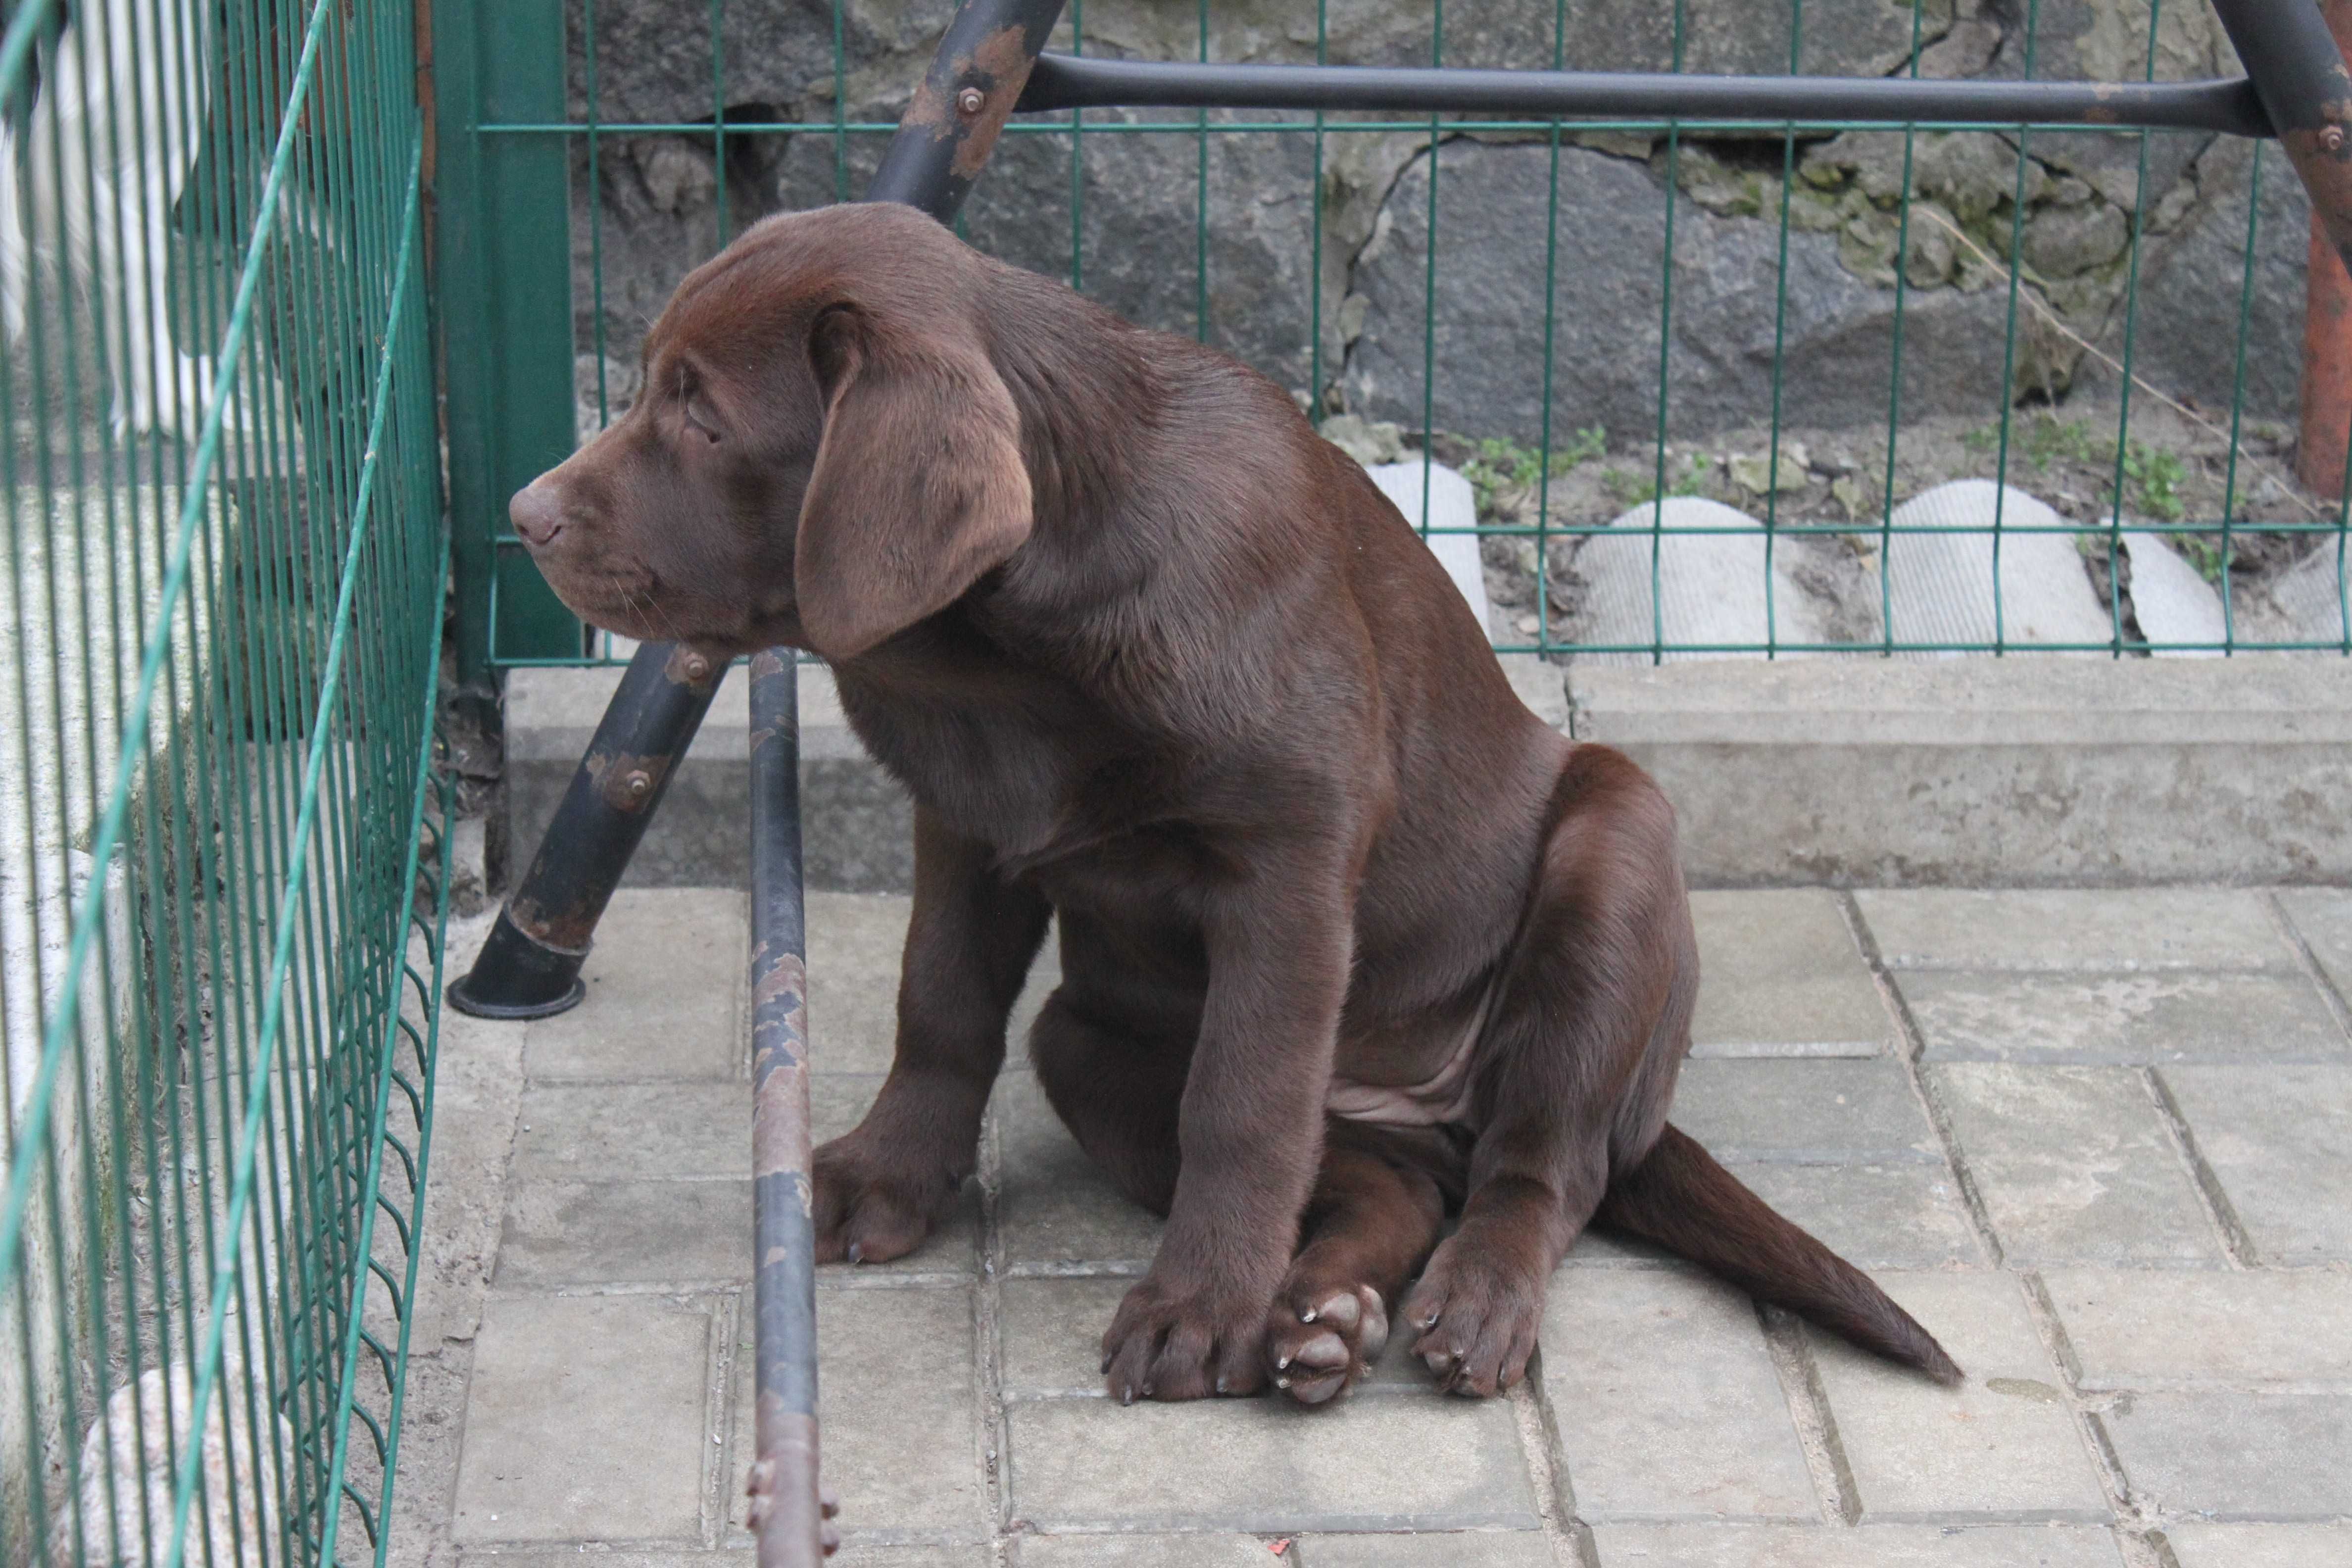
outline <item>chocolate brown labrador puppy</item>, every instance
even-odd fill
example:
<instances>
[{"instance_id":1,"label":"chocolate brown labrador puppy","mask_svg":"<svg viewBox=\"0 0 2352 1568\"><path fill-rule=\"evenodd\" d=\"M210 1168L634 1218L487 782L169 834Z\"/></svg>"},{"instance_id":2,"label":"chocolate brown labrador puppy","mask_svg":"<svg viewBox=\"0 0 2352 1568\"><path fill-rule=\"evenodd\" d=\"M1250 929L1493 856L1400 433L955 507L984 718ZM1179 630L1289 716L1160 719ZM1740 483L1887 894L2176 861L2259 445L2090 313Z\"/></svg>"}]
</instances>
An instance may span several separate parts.
<instances>
[{"instance_id":1,"label":"chocolate brown labrador puppy","mask_svg":"<svg viewBox=\"0 0 2352 1568\"><path fill-rule=\"evenodd\" d=\"M1589 1222L1642 1236L1865 1347L1949 1382L1960 1374L1933 1339L1864 1276L1767 1206L1666 1121L1699 976L1670 805L1620 752L1568 740L1521 706L1446 573L1362 469L1318 437L1281 389L1219 352L1120 321L1055 282L992 262L911 209L849 205L763 222L685 280L646 339L645 391L625 416L512 500L511 520L562 598L595 625L729 655L786 643L828 659L853 728L915 799L916 878L892 1072L860 1127L816 1152L815 1224L821 1258L884 1261L919 1247L971 1172L1013 1005L1052 919L1065 973L1029 1040L1040 1083L1077 1141L1125 1194L1168 1218L1160 1251L1105 1334L1103 1369L1114 1395L1178 1400L1276 1386L1317 1404L1360 1379L1398 1316L1444 1388L1492 1395L1524 1374L1551 1272Z\"/></svg>"}]
</instances>

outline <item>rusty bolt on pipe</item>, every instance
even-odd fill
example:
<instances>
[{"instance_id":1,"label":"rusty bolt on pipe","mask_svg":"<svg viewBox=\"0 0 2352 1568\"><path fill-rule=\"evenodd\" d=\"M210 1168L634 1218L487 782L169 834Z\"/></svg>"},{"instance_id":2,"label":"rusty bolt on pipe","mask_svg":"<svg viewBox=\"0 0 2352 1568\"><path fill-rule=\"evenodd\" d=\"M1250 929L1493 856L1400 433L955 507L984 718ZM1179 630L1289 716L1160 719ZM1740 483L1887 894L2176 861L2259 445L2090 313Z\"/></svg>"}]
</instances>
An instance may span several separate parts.
<instances>
[{"instance_id":1,"label":"rusty bolt on pipe","mask_svg":"<svg viewBox=\"0 0 2352 1568\"><path fill-rule=\"evenodd\" d=\"M977 87L966 87L960 91L957 98L957 107L960 114L967 118L977 115L985 105L985 96Z\"/></svg>"}]
</instances>

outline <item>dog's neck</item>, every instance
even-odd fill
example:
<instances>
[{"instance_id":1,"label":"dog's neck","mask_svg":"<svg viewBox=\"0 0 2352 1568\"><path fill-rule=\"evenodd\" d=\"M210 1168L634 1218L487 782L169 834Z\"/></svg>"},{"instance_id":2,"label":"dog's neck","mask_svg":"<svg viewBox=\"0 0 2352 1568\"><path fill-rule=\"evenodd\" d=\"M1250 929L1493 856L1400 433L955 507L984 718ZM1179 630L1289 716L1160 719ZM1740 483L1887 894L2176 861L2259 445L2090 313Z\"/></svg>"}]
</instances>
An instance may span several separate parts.
<instances>
[{"instance_id":1,"label":"dog's neck","mask_svg":"<svg viewBox=\"0 0 2352 1568\"><path fill-rule=\"evenodd\" d=\"M1154 438L1166 402L1162 370L1150 362L1148 335L1041 279L1010 269L989 296L986 324L991 353L1019 412L1024 457L1032 481L1037 538L1050 545L1071 543L1070 532L1118 511L1126 502L1135 447Z\"/></svg>"}]
</instances>

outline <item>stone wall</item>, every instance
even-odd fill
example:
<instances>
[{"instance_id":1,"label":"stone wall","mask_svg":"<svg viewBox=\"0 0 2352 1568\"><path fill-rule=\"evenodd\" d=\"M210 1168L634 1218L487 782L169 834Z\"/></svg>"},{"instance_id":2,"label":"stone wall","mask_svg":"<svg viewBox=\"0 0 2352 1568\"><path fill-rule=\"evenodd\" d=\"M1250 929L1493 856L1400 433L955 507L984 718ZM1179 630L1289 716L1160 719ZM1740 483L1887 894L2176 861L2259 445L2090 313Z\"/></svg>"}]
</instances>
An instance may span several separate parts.
<instances>
[{"instance_id":1,"label":"stone wall","mask_svg":"<svg viewBox=\"0 0 2352 1568\"><path fill-rule=\"evenodd\" d=\"M2253 289L2241 300L2256 148L2198 134L2039 133L1921 134L1909 149L1910 222L1898 219L1907 154L1900 133L1684 138L1585 131L1564 136L1453 135L1432 154L1425 133L1327 129L1318 189L1312 134L1225 132L1137 133L1105 126L1087 132L1078 178L1067 132L1008 134L967 213L971 238L1006 259L1066 279L1076 264L1085 291L1132 319L1189 333L1205 297L1208 337L1303 395L1318 379L1324 405L1406 425L1533 441L1544 427L1547 260L1554 316L1549 348L1555 434L1597 424L1630 441L1655 430L1663 356L1671 434L1685 440L1769 417L1777 340L1786 416L1811 426L1885 423L1899 312L1906 416L1993 415L2003 396L2114 390L2126 343L2134 226L2141 227L2133 369L2171 395L2225 410L2238 370L2242 302L2247 413L2291 415L2298 369L2308 207L2277 148L2261 150ZM858 191L887 137L853 134L841 158L829 133L731 136L723 170L706 134L605 138L597 166L608 377L625 398L641 333L683 271L718 244L722 188L730 226ZM1787 12L1738 0L1688 0L1681 58L1686 70L1891 75L2020 77L2029 65L2022 6L1996 0L1813 0L1793 51ZM820 0L729 0L724 15L729 120L832 121L836 113L832 13ZM601 121L709 122L717 105L707 27L679 27L671 0L603 0L597 8ZM842 116L851 122L893 121L952 6L946 0L846 0ZM2042 0L2030 53L2041 78L2137 78L2150 59L2146 7L2130 0ZM1674 64L1673 9L1641 0L1591 0L1570 7L1559 57L1572 68L1651 70ZM1555 58L1550 0L1494 0L1447 8L1446 64L1542 67ZM1327 56L1355 64L1428 64L1429 9L1400 0L1331 0ZM1085 9L1087 52L1154 59L1198 55L1197 9L1165 0L1097 0ZM1312 61L1315 10L1303 0L1219 1L1212 9L1211 58L1238 61ZM2164 79L2235 73L2234 54L2202 1L2166 7L2152 58ZM593 342L585 153L576 155L574 292L582 345ZM573 37L574 116L587 110L581 37ZM1205 286L1194 226L1206 171ZM1129 124L1182 117L1151 111L1102 115ZM1670 288L1672 331L1662 356L1659 321ZM1674 260L1664 267L1670 184Z\"/></svg>"}]
</instances>

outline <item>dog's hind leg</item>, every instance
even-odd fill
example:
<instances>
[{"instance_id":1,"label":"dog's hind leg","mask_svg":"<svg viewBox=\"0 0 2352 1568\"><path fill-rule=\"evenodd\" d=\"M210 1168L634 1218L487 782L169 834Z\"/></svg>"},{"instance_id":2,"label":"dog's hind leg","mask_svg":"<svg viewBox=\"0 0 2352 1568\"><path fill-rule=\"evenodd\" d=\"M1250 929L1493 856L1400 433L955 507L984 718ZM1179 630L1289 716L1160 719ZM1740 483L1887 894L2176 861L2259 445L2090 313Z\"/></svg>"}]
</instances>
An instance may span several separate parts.
<instances>
[{"instance_id":1,"label":"dog's hind leg","mask_svg":"<svg viewBox=\"0 0 2352 1568\"><path fill-rule=\"evenodd\" d=\"M1045 1005L1031 1036L1031 1055L1047 1100L1091 1160L1129 1200L1164 1217L1171 1207L1180 1163L1179 1113L1190 1058L1187 1041L1138 1033L1088 1004L1084 993L1066 984Z\"/></svg>"},{"instance_id":2,"label":"dog's hind leg","mask_svg":"<svg viewBox=\"0 0 2352 1568\"><path fill-rule=\"evenodd\" d=\"M1618 1145L1637 1158L1656 1136L1686 1037L1697 975L1685 893L1675 857L1673 813L1654 784L1621 753L1590 745L1578 747L1563 770L1538 882L1480 1056L1468 1194L1459 1227L1439 1247L1403 1307L1404 1324L1418 1336L1412 1348L1449 1391L1489 1396L1517 1383L1533 1352L1549 1277L1603 1199Z\"/></svg>"},{"instance_id":3,"label":"dog's hind leg","mask_svg":"<svg viewBox=\"0 0 2352 1568\"><path fill-rule=\"evenodd\" d=\"M1301 1404L1321 1405L1361 1379L1387 1345L1391 1320L1405 1284L1427 1258L1442 1227L1447 1186L1458 1193L1463 1156L1440 1128L1387 1131L1333 1119L1328 1121L1323 1163L1302 1226L1303 1246L1278 1291L1269 1317L1264 1356L1267 1377Z\"/></svg>"}]
</instances>

